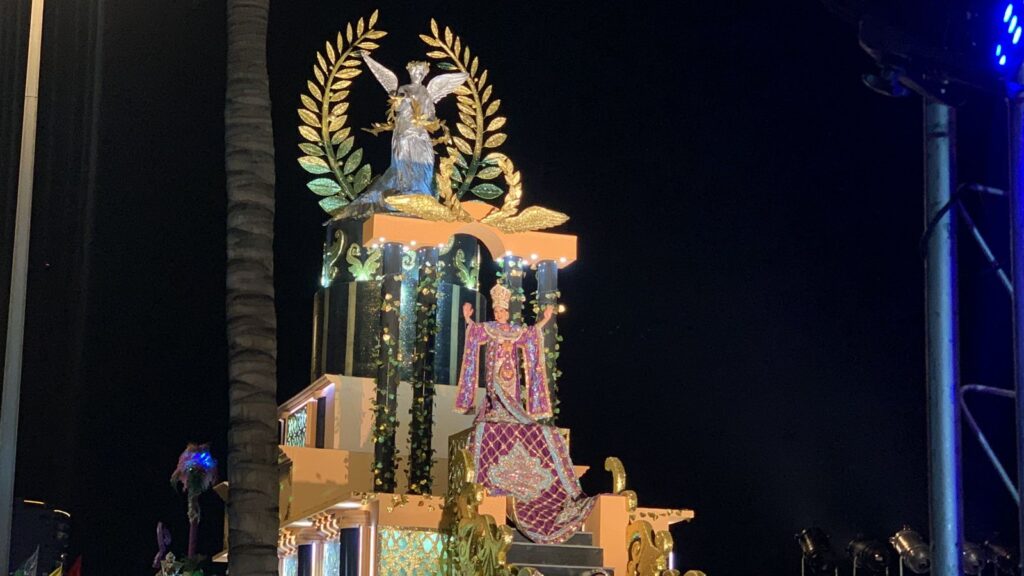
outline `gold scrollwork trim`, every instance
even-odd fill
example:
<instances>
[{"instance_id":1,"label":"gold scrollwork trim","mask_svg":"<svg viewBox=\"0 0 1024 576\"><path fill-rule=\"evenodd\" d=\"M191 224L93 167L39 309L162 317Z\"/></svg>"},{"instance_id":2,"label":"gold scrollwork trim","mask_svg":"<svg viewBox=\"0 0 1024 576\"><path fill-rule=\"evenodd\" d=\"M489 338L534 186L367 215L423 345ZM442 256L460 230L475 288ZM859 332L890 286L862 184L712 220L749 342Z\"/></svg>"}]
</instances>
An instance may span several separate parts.
<instances>
[{"instance_id":1,"label":"gold scrollwork trim","mask_svg":"<svg viewBox=\"0 0 1024 576\"><path fill-rule=\"evenodd\" d=\"M613 480L613 494L621 494L626 488L626 474L624 466L619 458L610 456L605 459L604 469L612 474Z\"/></svg>"},{"instance_id":2,"label":"gold scrollwork trim","mask_svg":"<svg viewBox=\"0 0 1024 576\"><path fill-rule=\"evenodd\" d=\"M381 266L382 251L378 248L370 247L366 249L366 256L365 260L360 257L364 249L354 242L350 245L346 255L346 260L349 264L349 270L356 281L366 281L375 279L376 273Z\"/></svg>"},{"instance_id":3,"label":"gold scrollwork trim","mask_svg":"<svg viewBox=\"0 0 1024 576\"><path fill-rule=\"evenodd\" d=\"M316 515L312 518L314 528L323 535L326 539L331 540L337 538L340 534L341 527L338 519L332 512L323 512Z\"/></svg>"},{"instance_id":4,"label":"gold scrollwork trim","mask_svg":"<svg viewBox=\"0 0 1024 576\"><path fill-rule=\"evenodd\" d=\"M483 576L512 576L512 571L506 561L507 552L512 540L512 530L507 526L497 524L493 516L479 513L479 506L487 493L483 485L475 483L475 468L469 450L459 449L450 463L450 481L446 506L442 520L442 529L449 534L449 550L447 556L446 573L452 576L467 574Z\"/></svg>"},{"instance_id":5,"label":"gold scrollwork trim","mask_svg":"<svg viewBox=\"0 0 1024 576\"><path fill-rule=\"evenodd\" d=\"M668 559L674 544L670 533L666 530L655 532L650 522L641 518L637 518L638 499L635 491L626 489L626 473L621 460L615 457L608 457L605 461L605 470L612 474L613 486L613 493L627 497L627 508L629 512L629 523L626 532L626 545L628 553L627 576L679 576L679 571L668 569Z\"/></svg>"},{"instance_id":6,"label":"gold scrollwork trim","mask_svg":"<svg viewBox=\"0 0 1024 576\"><path fill-rule=\"evenodd\" d=\"M679 571L668 569L668 558L673 548L674 543L670 533L666 530L655 532L650 523L644 520L636 520L627 527L626 543L628 552L627 576L679 576Z\"/></svg>"},{"instance_id":7,"label":"gold scrollwork trim","mask_svg":"<svg viewBox=\"0 0 1024 576\"><path fill-rule=\"evenodd\" d=\"M278 555L280 559L295 554L297 550L297 542L295 533L287 529L279 529L278 544Z\"/></svg>"},{"instance_id":8,"label":"gold scrollwork trim","mask_svg":"<svg viewBox=\"0 0 1024 576\"><path fill-rule=\"evenodd\" d=\"M324 250L321 283L323 287L329 287L338 274L337 262L342 254L345 241L345 236L343 231L339 229L334 231L333 238L333 242L329 244L325 243Z\"/></svg>"}]
</instances>

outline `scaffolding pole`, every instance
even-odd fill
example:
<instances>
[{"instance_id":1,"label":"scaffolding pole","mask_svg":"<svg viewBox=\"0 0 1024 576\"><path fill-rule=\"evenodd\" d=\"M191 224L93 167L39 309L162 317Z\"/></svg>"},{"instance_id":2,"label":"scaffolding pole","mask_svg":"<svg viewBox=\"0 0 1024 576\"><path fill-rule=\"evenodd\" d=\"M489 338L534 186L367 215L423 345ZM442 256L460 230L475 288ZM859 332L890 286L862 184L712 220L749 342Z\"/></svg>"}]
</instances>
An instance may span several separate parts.
<instances>
[{"instance_id":1,"label":"scaffolding pole","mask_svg":"<svg viewBox=\"0 0 1024 576\"><path fill-rule=\"evenodd\" d=\"M932 543L932 575L937 576L961 576L961 525L960 438L957 394L958 372L958 343L956 239L956 216L948 210L938 220L934 219L949 203L954 188L955 146L955 109L925 97L924 107L925 157L925 224L935 223L927 239L925 271L927 392L929 464L929 501L930 535Z\"/></svg>"},{"instance_id":2,"label":"scaffolding pole","mask_svg":"<svg viewBox=\"0 0 1024 576\"><path fill-rule=\"evenodd\" d=\"M1009 198L1013 300L1012 304L1013 328L1014 388L1016 391L1017 483L1018 503L1024 491L1024 420L1024 295L1020 294L1024 287L1024 172L1024 98L1024 92L1018 90L1010 95L1010 179ZM1024 508L1018 505L1018 518L1019 550L1024 551ZM1024 68L1021 69L1018 80L1024 79Z\"/></svg>"},{"instance_id":3,"label":"scaffolding pole","mask_svg":"<svg viewBox=\"0 0 1024 576\"><path fill-rule=\"evenodd\" d=\"M8 323L7 328L2 398L0 406L0 567L6 574L10 565L10 559L15 471L22 362L32 198L33 186L41 47L44 0L32 0L29 32L19 170L12 263Z\"/></svg>"}]
</instances>

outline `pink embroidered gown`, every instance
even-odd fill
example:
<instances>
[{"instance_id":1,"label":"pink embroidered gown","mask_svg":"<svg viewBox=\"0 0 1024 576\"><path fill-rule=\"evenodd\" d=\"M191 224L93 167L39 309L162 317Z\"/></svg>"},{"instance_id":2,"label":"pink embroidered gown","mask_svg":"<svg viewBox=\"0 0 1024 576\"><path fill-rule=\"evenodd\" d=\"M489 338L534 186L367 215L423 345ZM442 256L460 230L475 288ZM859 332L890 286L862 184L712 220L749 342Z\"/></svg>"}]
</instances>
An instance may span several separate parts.
<instances>
[{"instance_id":1,"label":"pink embroidered gown","mask_svg":"<svg viewBox=\"0 0 1024 576\"><path fill-rule=\"evenodd\" d=\"M536 423L536 419L550 417L552 412L545 365L545 354L541 330L534 326L488 322L470 324L467 328L455 410L464 413L474 406L480 368L480 348L484 347L485 394L468 447L476 464L477 482L487 487L491 495L509 495L513 501L512 518L518 529L533 541L547 544L564 542L578 531L595 503L594 499L583 494L571 462L565 440L557 428ZM525 381L520 381L520 359Z\"/></svg>"}]
</instances>

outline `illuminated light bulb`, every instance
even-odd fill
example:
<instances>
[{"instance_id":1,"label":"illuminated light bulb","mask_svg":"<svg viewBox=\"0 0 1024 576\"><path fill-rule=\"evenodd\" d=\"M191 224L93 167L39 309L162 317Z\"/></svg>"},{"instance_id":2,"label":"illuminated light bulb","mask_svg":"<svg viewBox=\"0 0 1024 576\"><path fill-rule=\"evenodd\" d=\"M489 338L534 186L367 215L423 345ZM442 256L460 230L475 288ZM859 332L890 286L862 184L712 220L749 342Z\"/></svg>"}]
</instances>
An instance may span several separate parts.
<instances>
[{"instance_id":1,"label":"illuminated light bulb","mask_svg":"<svg viewBox=\"0 0 1024 576\"><path fill-rule=\"evenodd\" d=\"M373 249L378 249L379 247L380 246L376 243L375 243L371 245L372 250Z\"/></svg>"},{"instance_id":2,"label":"illuminated light bulb","mask_svg":"<svg viewBox=\"0 0 1024 576\"><path fill-rule=\"evenodd\" d=\"M532 259L530 260L536 260L538 259L538 255L536 253L532 253L530 258Z\"/></svg>"},{"instance_id":3,"label":"illuminated light bulb","mask_svg":"<svg viewBox=\"0 0 1024 576\"><path fill-rule=\"evenodd\" d=\"M999 62L1000 65L1003 66L1006 64L1007 59L1005 54L1000 57Z\"/></svg>"},{"instance_id":4,"label":"illuminated light bulb","mask_svg":"<svg viewBox=\"0 0 1024 576\"><path fill-rule=\"evenodd\" d=\"M1002 46L1001 44L997 44L995 55L997 56L1001 56L1002 54Z\"/></svg>"},{"instance_id":5,"label":"illuminated light bulb","mask_svg":"<svg viewBox=\"0 0 1024 576\"><path fill-rule=\"evenodd\" d=\"M564 304L559 304L557 308L557 312L561 314L562 313L566 312L566 308Z\"/></svg>"},{"instance_id":6,"label":"illuminated light bulb","mask_svg":"<svg viewBox=\"0 0 1024 576\"><path fill-rule=\"evenodd\" d=\"M560 263L564 263L567 262L567 258L563 256L564 257L560 257L559 260Z\"/></svg>"},{"instance_id":7,"label":"illuminated light bulb","mask_svg":"<svg viewBox=\"0 0 1024 576\"><path fill-rule=\"evenodd\" d=\"M1008 3L1004 12L1004 17L1003 19L1004 23L1009 22L1010 18L1013 13L1013 2Z\"/></svg>"},{"instance_id":8,"label":"illuminated light bulb","mask_svg":"<svg viewBox=\"0 0 1024 576\"><path fill-rule=\"evenodd\" d=\"M1014 33L1013 38L1013 44L1015 45L1019 43L1021 37L1022 29L1021 27L1018 27Z\"/></svg>"},{"instance_id":9,"label":"illuminated light bulb","mask_svg":"<svg viewBox=\"0 0 1024 576\"><path fill-rule=\"evenodd\" d=\"M383 237L381 237L378 239L381 244L385 243L385 238Z\"/></svg>"},{"instance_id":10,"label":"illuminated light bulb","mask_svg":"<svg viewBox=\"0 0 1024 576\"><path fill-rule=\"evenodd\" d=\"M508 256L512 256L513 254L511 250L506 250L505 255Z\"/></svg>"},{"instance_id":11,"label":"illuminated light bulb","mask_svg":"<svg viewBox=\"0 0 1024 576\"><path fill-rule=\"evenodd\" d=\"M411 240L409 244L411 245L409 246L416 246L417 244L418 243L414 240Z\"/></svg>"},{"instance_id":12,"label":"illuminated light bulb","mask_svg":"<svg viewBox=\"0 0 1024 576\"><path fill-rule=\"evenodd\" d=\"M1015 15L1013 15L1010 20L1010 22L1008 28L1008 33L1011 33L1016 29L1018 21L1018 17Z\"/></svg>"}]
</instances>

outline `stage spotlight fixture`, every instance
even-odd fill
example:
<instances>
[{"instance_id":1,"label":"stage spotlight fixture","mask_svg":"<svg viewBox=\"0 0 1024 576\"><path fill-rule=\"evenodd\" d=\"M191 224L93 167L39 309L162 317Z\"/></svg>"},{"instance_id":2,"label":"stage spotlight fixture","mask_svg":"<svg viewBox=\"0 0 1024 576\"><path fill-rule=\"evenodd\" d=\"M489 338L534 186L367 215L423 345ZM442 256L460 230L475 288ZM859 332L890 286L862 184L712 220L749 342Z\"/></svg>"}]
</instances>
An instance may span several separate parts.
<instances>
[{"instance_id":1,"label":"stage spotlight fixture","mask_svg":"<svg viewBox=\"0 0 1024 576\"><path fill-rule=\"evenodd\" d=\"M900 567L901 573L904 566L915 574L927 573L930 568L930 549L919 534L905 524L902 529L897 532L890 538L890 542L898 553L901 561Z\"/></svg>"},{"instance_id":2,"label":"stage spotlight fixture","mask_svg":"<svg viewBox=\"0 0 1024 576\"><path fill-rule=\"evenodd\" d=\"M838 572L834 554L831 548L829 535L821 529L814 526L803 530L794 536L802 550L801 567L801 574L830 574Z\"/></svg>"},{"instance_id":3,"label":"stage spotlight fixture","mask_svg":"<svg viewBox=\"0 0 1024 576\"><path fill-rule=\"evenodd\" d=\"M985 548L975 543L969 542L965 542L962 551L962 568L965 575L972 576L977 576L981 574L988 562L988 555Z\"/></svg>"},{"instance_id":4,"label":"stage spotlight fixture","mask_svg":"<svg viewBox=\"0 0 1024 576\"><path fill-rule=\"evenodd\" d=\"M1005 2L993 3L991 18L994 34L994 44L991 56L999 70L1011 73L1019 67L1024 57L1024 41L1022 41L1022 34L1024 23L1024 3L1020 0L1009 0Z\"/></svg>"},{"instance_id":5,"label":"stage spotlight fixture","mask_svg":"<svg viewBox=\"0 0 1024 576\"><path fill-rule=\"evenodd\" d=\"M847 548L847 552L852 562L852 572L855 576L859 570L869 574L887 574L891 559L891 549L882 542L875 540L870 540L859 538L851 541Z\"/></svg>"},{"instance_id":6,"label":"stage spotlight fixture","mask_svg":"<svg viewBox=\"0 0 1024 576\"><path fill-rule=\"evenodd\" d=\"M993 564L997 573L1011 575L1017 573L1017 561L1016 557L1010 550L998 543L990 541L986 541L983 545L988 557L988 561Z\"/></svg>"},{"instance_id":7,"label":"stage spotlight fixture","mask_svg":"<svg viewBox=\"0 0 1024 576\"><path fill-rule=\"evenodd\" d=\"M862 82L871 90L879 94L890 97L902 97L906 96L910 93L908 89L900 83L900 76L899 72L892 68L881 67L878 74L866 74L862 75Z\"/></svg>"}]
</instances>

